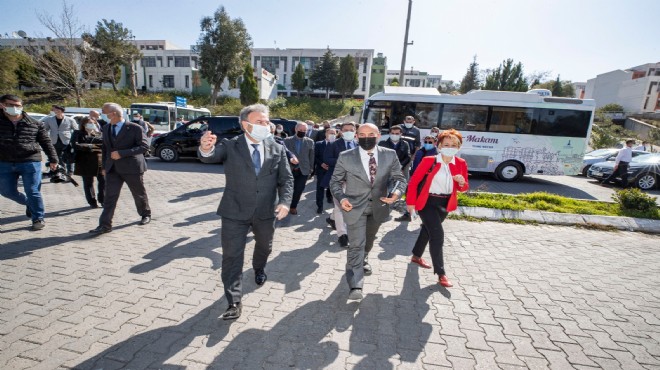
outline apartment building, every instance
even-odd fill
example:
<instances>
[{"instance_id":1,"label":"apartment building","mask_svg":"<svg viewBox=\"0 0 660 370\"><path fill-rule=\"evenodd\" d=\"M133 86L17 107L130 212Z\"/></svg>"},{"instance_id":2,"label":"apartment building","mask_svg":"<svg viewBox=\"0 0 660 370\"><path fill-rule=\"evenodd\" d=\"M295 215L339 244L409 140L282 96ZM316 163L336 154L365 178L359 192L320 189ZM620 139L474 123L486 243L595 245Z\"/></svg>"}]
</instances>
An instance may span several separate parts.
<instances>
[{"instance_id":1,"label":"apartment building","mask_svg":"<svg viewBox=\"0 0 660 370\"><path fill-rule=\"evenodd\" d=\"M649 63L623 70L616 70L597 75L596 78L590 79L587 82L584 94L584 98L595 100L598 108L610 103L616 103L622 105L627 113L637 114L637 113L660 112L660 62L657 63Z\"/></svg>"},{"instance_id":2,"label":"apartment building","mask_svg":"<svg viewBox=\"0 0 660 370\"><path fill-rule=\"evenodd\" d=\"M403 81L399 81L399 85L399 86L418 87L425 87L436 88L440 87L442 79L442 75L432 75L427 72L423 72L418 70L411 69L404 72L404 76ZM395 77L398 81L401 74L399 70L387 70L386 79L386 85L390 86Z\"/></svg>"}]
</instances>

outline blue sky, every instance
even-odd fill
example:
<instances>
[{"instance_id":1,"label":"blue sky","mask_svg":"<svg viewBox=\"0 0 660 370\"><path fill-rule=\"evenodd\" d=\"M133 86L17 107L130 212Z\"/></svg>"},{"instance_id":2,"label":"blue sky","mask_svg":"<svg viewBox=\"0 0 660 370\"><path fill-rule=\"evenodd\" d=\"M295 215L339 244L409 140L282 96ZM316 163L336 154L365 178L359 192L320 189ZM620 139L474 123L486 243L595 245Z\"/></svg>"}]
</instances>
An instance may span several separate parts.
<instances>
[{"instance_id":1,"label":"blue sky","mask_svg":"<svg viewBox=\"0 0 660 370\"><path fill-rule=\"evenodd\" d=\"M490 0L413 0L412 16L409 39L415 43L409 47L406 67L442 75L444 79L460 81L475 53L481 68L495 68L507 57L522 62L527 74L538 71L548 71L554 79L558 73L563 80L584 81L601 73L651 62L660 62L660 1L656 0ZM199 36L199 21L223 5L232 17L241 17L253 39L254 47L307 48L366 48L384 53L388 60L388 69L399 70L400 66L408 0L402 0L228 0L222 1L200 0L117 0L109 1L87 0L68 0L82 23L93 30L97 20L104 18L119 21L132 30L137 39L168 39L182 48L194 44ZM1 34L24 30L31 36L49 36L48 31L37 21L36 12L47 12L56 16L61 12L61 2L54 0L25 0L19 3L7 0L0 0L0 6L12 14L5 13L0 24Z\"/></svg>"}]
</instances>

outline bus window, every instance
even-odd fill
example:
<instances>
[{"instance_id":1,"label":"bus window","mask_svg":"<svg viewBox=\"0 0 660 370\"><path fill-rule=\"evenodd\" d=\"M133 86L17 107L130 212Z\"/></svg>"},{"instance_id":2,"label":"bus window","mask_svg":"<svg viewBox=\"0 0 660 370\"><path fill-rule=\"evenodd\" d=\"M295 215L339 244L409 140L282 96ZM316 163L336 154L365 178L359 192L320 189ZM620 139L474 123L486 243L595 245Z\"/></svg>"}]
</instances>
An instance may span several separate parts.
<instances>
[{"instance_id":1,"label":"bus window","mask_svg":"<svg viewBox=\"0 0 660 370\"><path fill-rule=\"evenodd\" d=\"M490 123L488 131L492 132L515 133L520 133L529 134L531 131L531 125L534 118L534 108L528 108L496 107L493 107Z\"/></svg>"},{"instance_id":2,"label":"bus window","mask_svg":"<svg viewBox=\"0 0 660 370\"><path fill-rule=\"evenodd\" d=\"M424 103L417 103L415 108L415 112L414 116L416 120L416 126L419 128L429 128L436 127L437 125L440 113L440 104Z\"/></svg>"},{"instance_id":3,"label":"bus window","mask_svg":"<svg viewBox=\"0 0 660 370\"><path fill-rule=\"evenodd\" d=\"M539 120L532 128L532 133L538 135L586 138L589 127L591 116L591 112L587 111L550 109L539 108Z\"/></svg>"},{"instance_id":4,"label":"bus window","mask_svg":"<svg viewBox=\"0 0 660 370\"><path fill-rule=\"evenodd\" d=\"M440 128L444 130L453 128L458 130L475 131L485 131L488 114L488 107L482 106L459 105L451 104L445 104L444 107Z\"/></svg>"}]
</instances>

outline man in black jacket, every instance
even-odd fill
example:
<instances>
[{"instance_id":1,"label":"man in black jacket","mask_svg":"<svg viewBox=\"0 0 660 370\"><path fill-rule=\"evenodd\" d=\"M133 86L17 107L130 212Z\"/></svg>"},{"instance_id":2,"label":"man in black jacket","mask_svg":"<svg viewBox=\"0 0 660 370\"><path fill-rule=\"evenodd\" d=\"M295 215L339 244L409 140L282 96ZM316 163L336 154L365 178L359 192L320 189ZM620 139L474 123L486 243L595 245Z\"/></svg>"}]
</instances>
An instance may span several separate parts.
<instances>
[{"instance_id":1,"label":"man in black jacket","mask_svg":"<svg viewBox=\"0 0 660 370\"><path fill-rule=\"evenodd\" d=\"M0 107L3 111L0 115L0 194L4 197L26 206L26 215L32 219L32 230L42 230L45 226L44 217L45 213L43 199L40 192L42 174L41 169L41 149L45 152L49 160L51 170L56 170L58 161L56 151L50 139L48 132L42 123L33 119L23 112L22 98L14 95L2 95L0 99ZM25 194L19 192L17 188L19 175L22 178Z\"/></svg>"},{"instance_id":2,"label":"man in black jacket","mask_svg":"<svg viewBox=\"0 0 660 370\"><path fill-rule=\"evenodd\" d=\"M390 131L390 135L388 139L380 142L379 145L380 146L391 149L396 151L401 167L402 168L407 168L411 161L411 151L408 142L402 139L402 130L400 126L396 125L391 127Z\"/></svg>"}]
</instances>

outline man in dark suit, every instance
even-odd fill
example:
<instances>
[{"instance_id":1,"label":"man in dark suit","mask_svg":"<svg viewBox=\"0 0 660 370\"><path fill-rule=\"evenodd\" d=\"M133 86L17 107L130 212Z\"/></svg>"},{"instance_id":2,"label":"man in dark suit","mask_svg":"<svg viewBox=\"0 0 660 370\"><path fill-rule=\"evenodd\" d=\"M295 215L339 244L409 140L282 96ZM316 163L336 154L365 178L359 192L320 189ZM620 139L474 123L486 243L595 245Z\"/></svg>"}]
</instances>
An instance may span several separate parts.
<instances>
[{"instance_id":1,"label":"man in dark suit","mask_svg":"<svg viewBox=\"0 0 660 370\"><path fill-rule=\"evenodd\" d=\"M134 200L138 213L141 217L140 225L147 225L151 219L151 212L146 191L143 180L143 173L147 170L146 161L144 155L149 149L146 137L141 127L131 122L126 122L123 118L123 110L121 106L115 103L107 103L103 105L102 111L111 121L103 127L103 148L102 152L104 172L106 178L105 189L104 208L99 220L99 226L89 232L97 235L110 232L112 228L112 221L123 183L127 184Z\"/></svg>"},{"instance_id":2,"label":"man in dark suit","mask_svg":"<svg viewBox=\"0 0 660 370\"><path fill-rule=\"evenodd\" d=\"M328 203L332 203L332 197L328 187L324 188L322 184L323 179L329 167L329 165L323 161L323 158L326 147L334 142L336 138L336 130L332 128L327 128L325 131L325 139L315 143L315 150L314 148L315 158L316 194L317 215L323 213L323 203L324 193L325 193Z\"/></svg>"},{"instance_id":3,"label":"man in dark suit","mask_svg":"<svg viewBox=\"0 0 660 370\"><path fill-rule=\"evenodd\" d=\"M265 266L272 249L272 244L276 219L280 220L287 216L293 190L293 177L288 164L284 147L270 138L269 119L269 112L267 107L261 104L255 104L243 108L240 113L241 126L245 134L217 143L217 137L208 130L202 137L197 157L204 163L216 163L223 162L226 181L225 189L217 213L222 219L221 240L223 258L221 275L228 307L222 318L226 320L239 318L242 310L241 301L242 292L241 285L245 248L248 232L251 228L254 235L255 243L252 265L255 273L255 283L260 286L266 282Z\"/></svg>"},{"instance_id":4,"label":"man in dark suit","mask_svg":"<svg viewBox=\"0 0 660 370\"><path fill-rule=\"evenodd\" d=\"M391 127L390 131L390 135L388 139L380 142L379 146L394 150L396 152L402 169L407 168L411 161L411 153L409 145L406 141L401 139L402 130L400 126L396 125Z\"/></svg>"},{"instance_id":5,"label":"man in dark suit","mask_svg":"<svg viewBox=\"0 0 660 370\"><path fill-rule=\"evenodd\" d=\"M330 188L330 181L337 161L341 152L351 149L356 148L358 144L354 142L356 126L355 122L343 122L340 127L342 138L338 139L331 145L327 145L324 154L324 163L328 164L328 170L322 182L323 188ZM341 247L348 247L349 241L340 205L339 200L333 197L334 207L332 215L326 220L337 233L338 237L338 241Z\"/></svg>"},{"instance_id":6,"label":"man in dark suit","mask_svg":"<svg viewBox=\"0 0 660 370\"><path fill-rule=\"evenodd\" d=\"M335 198L339 200L348 229L348 233L351 243L347 252L346 278L350 289L349 300L361 300L364 275L371 275L371 267L368 262L367 256L373 246L376 234L381 224L389 218L390 206L406 190L406 180L402 173L396 152L376 145L380 137L379 128L370 122L359 126L358 133L359 148L345 151L340 155L335 167L330 184L330 188ZM391 187L391 194L388 198L388 191Z\"/></svg>"},{"instance_id":7,"label":"man in dark suit","mask_svg":"<svg viewBox=\"0 0 660 370\"><path fill-rule=\"evenodd\" d=\"M295 136L284 139L285 146L296 156L298 163L291 166L294 182L293 194L289 212L294 215L298 214L297 207L307 181L314 168L314 141L308 137L306 137L307 127L303 122L296 125L296 132Z\"/></svg>"}]
</instances>

